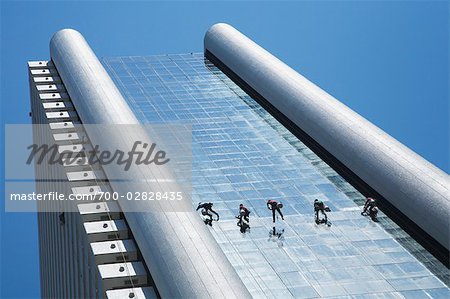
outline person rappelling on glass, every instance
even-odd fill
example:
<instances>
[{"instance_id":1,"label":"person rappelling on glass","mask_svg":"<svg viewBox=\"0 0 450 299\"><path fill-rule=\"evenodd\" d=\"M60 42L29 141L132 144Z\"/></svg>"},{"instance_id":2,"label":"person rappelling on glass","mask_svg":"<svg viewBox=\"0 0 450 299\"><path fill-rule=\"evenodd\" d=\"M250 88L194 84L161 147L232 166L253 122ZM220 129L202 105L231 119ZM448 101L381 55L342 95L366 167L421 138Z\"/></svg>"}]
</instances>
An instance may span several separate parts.
<instances>
[{"instance_id":1,"label":"person rappelling on glass","mask_svg":"<svg viewBox=\"0 0 450 299\"><path fill-rule=\"evenodd\" d=\"M283 204L274 200L268 200L267 203L267 208L272 211L272 214L273 226L271 231L269 231L269 238L276 237L279 239L281 238L284 232L284 229L276 229L275 222L276 217L275 216L275 212L277 212L281 217L283 221L284 219L283 213L281 211L282 207L283 209Z\"/></svg>"},{"instance_id":2,"label":"person rappelling on glass","mask_svg":"<svg viewBox=\"0 0 450 299\"><path fill-rule=\"evenodd\" d=\"M283 204L278 202L275 200L268 200L267 203L267 208L272 211L272 215L273 223L275 223L275 211L276 213L276 210L284 221L284 217L281 211L281 209L283 206Z\"/></svg>"},{"instance_id":3,"label":"person rappelling on glass","mask_svg":"<svg viewBox=\"0 0 450 299\"><path fill-rule=\"evenodd\" d=\"M317 224L321 224L323 223L328 225L329 226L332 224L330 223L329 223L327 215L325 212L330 212L330 208L324 205L326 204L322 203L324 202L317 199L315 199L314 202L315 222ZM323 218L319 219L319 211L323 216Z\"/></svg>"},{"instance_id":4,"label":"person rappelling on glass","mask_svg":"<svg viewBox=\"0 0 450 299\"><path fill-rule=\"evenodd\" d=\"M214 221L219 221L219 214L212 209L213 203L209 202L210 203L202 203L200 202L197 207L196 211L199 211L197 210L201 209L201 213L203 217L204 220L203 220L206 225L208 225L212 226L213 216L212 214L215 214L217 217L218 218Z\"/></svg>"},{"instance_id":5,"label":"person rappelling on glass","mask_svg":"<svg viewBox=\"0 0 450 299\"><path fill-rule=\"evenodd\" d=\"M369 196L366 200L363 210L361 213L361 215L366 216L371 216L369 217L373 220L372 221L376 222L378 221L377 216L378 211L377 204L376 200L370 197Z\"/></svg>"},{"instance_id":6,"label":"person rappelling on glass","mask_svg":"<svg viewBox=\"0 0 450 299\"><path fill-rule=\"evenodd\" d=\"M250 229L249 221L249 217L250 211L242 204L240 204L239 207L239 215L235 217L238 219L237 226L241 227L240 228L240 232L242 233L245 233L247 229Z\"/></svg>"}]
</instances>

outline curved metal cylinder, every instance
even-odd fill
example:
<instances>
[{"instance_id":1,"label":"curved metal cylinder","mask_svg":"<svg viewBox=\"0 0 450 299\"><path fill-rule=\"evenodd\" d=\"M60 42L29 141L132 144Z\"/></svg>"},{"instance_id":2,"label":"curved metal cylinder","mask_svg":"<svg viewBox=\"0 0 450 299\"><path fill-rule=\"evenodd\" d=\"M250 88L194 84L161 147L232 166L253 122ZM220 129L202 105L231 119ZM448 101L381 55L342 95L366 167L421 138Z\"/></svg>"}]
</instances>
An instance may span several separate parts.
<instances>
[{"instance_id":1,"label":"curved metal cylinder","mask_svg":"<svg viewBox=\"0 0 450 299\"><path fill-rule=\"evenodd\" d=\"M221 23L211 27L205 35L204 47L282 113L364 181L448 250L449 246L450 209L449 176L324 91L229 25Z\"/></svg>"},{"instance_id":2,"label":"curved metal cylinder","mask_svg":"<svg viewBox=\"0 0 450 299\"><path fill-rule=\"evenodd\" d=\"M120 202L126 218L155 283L157 289L163 298L227 298L250 297L250 294L219 246L196 213L191 212L127 212L122 205L131 205L133 201L128 202ZM74 30L64 29L56 33L51 40L50 45L51 57L71 98L83 124L140 124L102 65L81 34ZM138 130L135 132L119 132L114 136L104 137L98 134L88 135L93 143L100 144L109 140L94 140L108 138L119 146L128 139L130 134L144 134ZM109 181L114 191L119 191L124 185L113 181ZM113 166L103 168L109 178L116 170ZM170 171L161 170L163 177L170 178ZM142 178L142 173L136 173L133 177Z\"/></svg>"}]
</instances>

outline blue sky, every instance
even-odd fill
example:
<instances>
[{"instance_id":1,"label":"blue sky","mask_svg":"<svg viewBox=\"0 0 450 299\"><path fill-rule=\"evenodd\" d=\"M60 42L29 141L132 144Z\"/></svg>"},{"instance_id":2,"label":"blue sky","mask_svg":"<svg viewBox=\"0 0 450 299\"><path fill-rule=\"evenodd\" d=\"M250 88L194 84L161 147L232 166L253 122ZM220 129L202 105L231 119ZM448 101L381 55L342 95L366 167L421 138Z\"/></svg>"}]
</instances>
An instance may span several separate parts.
<instances>
[{"instance_id":1,"label":"blue sky","mask_svg":"<svg viewBox=\"0 0 450 299\"><path fill-rule=\"evenodd\" d=\"M49 59L48 43L53 33L62 28L74 28L82 33L99 56L140 55L197 52L203 51L203 34L214 23L227 21L299 72L434 164L448 173L449 166L449 1L273 1L179 2L107 2L103 1L91 2L1 1L1 104L2 126L6 123L29 123L29 98L26 60ZM36 215L24 213L4 213L2 207L1 240L1 298L39 297L39 277Z\"/></svg>"}]
</instances>

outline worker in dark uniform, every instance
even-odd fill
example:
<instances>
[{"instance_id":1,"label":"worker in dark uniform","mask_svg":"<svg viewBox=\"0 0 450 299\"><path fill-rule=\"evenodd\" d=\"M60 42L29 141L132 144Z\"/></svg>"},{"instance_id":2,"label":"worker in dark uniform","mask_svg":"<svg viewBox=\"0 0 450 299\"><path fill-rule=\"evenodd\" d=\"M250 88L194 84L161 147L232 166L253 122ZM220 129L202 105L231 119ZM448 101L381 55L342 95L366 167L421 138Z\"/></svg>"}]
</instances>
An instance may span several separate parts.
<instances>
[{"instance_id":1,"label":"worker in dark uniform","mask_svg":"<svg viewBox=\"0 0 450 299\"><path fill-rule=\"evenodd\" d=\"M366 200L363 211L362 211L361 215L365 215L363 216L369 215L373 221L377 222L377 216L378 210L376 200L370 197L369 196Z\"/></svg>"},{"instance_id":2,"label":"worker in dark uniform","mask_svg":"<svg viewBox=\"0 0 450 299\"><path fill-rule=\"evenodd\" d=\"M282 203L278 203L277 201L273 200L268 200L267 203L267 208L272 211L273 224L274 222L275 224L275 211L276 213L276 210L284 221L284 217L281 211L282 206L283 207Z\"/></svg>"},{"instance_id":3,"label":"worker in dark uniform","mask_svg":"<svg viewBox=\"0 0 450 299\"><path fill-rule=\"evenodd\" d=\"M370 197L369 196L366 200L362 214L363 214L367 213L367 211L375 207L376 207L376 200Z\"/></svg>"},{"instance_id":4,"label":"worker in dark uniform","mask_svg":"<svg viewBox=\"0 0 450 299\"><path fill-rule=\"evenodd\" d=\"M314 200L314 204L315 220L316 224L325 223L328 221L327 216L325 212L326 208L323 202L317 199ZM319 220L319 211L324 217L324 218Z\"/></svg>"},{"instance_id":5,"label":"worker in dark uniform","mask_svg":"<svg viewBox=\"0 0 450 299\"><path fill-rule=\"evenodd\" d=\"M238 219L237 226L241 227L240 228L241 233L245 233L247 229L251 228L250 227L248 223L249 223L249 217L250 211L242 204L240 204L239 207L239 215L235 217Z\"/></svg>"},{"instance_id":6,"label":"worker in dark uniform","mask_svg":"<svg viewBox=\"0 0 450 299\"><path fill-rule=\"evenodd\" d=\"M250 212L247 207L246 207L242 204L240 204L239 207L239 216L237 217L241 217L243 214L244 219L248 222L249 222L249 216Z\"/></svg>"},{"instance_id":7,"label":"worker in dark uniform","mask_svg":"<svg viewBox=\"0 0 450 299\"><path fill-rule=\"evenodd\" d=\"M211 213L215 214L217 217L217 222L219 219L219 214L212 209L213 203L209 202L210 203L202 203L200 202L196 210L197 212L200 208L201 209L201 213L205 218L204 220L205 224L212 226L213 216Z\"/></svg>"}]
</instances>

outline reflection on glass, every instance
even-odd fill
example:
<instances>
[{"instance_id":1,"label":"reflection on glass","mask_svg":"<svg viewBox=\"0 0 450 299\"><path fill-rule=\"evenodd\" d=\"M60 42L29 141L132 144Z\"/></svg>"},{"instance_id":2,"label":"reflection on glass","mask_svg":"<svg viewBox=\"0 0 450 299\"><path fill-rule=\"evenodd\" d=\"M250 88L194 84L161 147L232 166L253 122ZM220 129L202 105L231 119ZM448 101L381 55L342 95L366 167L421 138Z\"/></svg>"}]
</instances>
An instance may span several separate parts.
<instances>
[{"instance_id":1,"label":"reflection on glass","mask_svg":"<svg viewBox=\"0 0 450 299\"><path fill-rule=\"evenodd\" d=\"M192 122L193 156L193 203L212 202L221 219L211 229L212 234L254 297L303 298L373 294L390 297L418 292L430 295L450 295L448 288L439 278L448 280L448 270L381 212L378 217L380 221L377 225L360 215L364 197L326 164L226 76L199 53L192 54L107 58L103 60L104 65L139 119L145 123ZM317 226L314 222L313 202L317 197L333 210L328 215L334 226ZM235 220L237 208L242 202L251 212L251 233L241 234ZM285 221L278 222L273 234L272 215L265 205L268 199L281 200ZM277 236L275 242L267 241L269 232L274 236L283 229L281 247Z\"/></svg>"}]
</instances>

